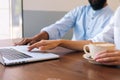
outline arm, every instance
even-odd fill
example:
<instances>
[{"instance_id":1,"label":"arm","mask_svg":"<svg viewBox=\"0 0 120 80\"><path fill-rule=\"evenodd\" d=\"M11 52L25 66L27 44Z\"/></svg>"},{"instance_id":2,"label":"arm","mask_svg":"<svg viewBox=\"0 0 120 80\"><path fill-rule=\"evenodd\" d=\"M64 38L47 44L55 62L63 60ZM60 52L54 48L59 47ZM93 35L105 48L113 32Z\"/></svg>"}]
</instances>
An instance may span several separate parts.
<instances>
[{"instance_id":1,"label":"arm","mask_svg":"<svg viewBox=\"0 0 120 80\"><path fill-rule=\"evenodd\" d=\"M65 16L61 18L61 19L57 21L53 24L42 29L41 31L45 31L49 34L49 38L50 40L61 39L61 37L62 37L71 29L76 26L75 23L76 25L76 20L80 15L81 17L83 7L78 7L70 11L66 14L65 15Z\"/></svg>"},{"instance_id":2,"label":"arm","mask_svg":"<svg viewBox=\"0 0 120 80\"><path fill-rule=\"evenodd\" d=\"M70 49L75 50L83 50L83 46L87 44L92 43L92 41L88 40L81 40L77 41L67 40L60 40L61 42L59 46Z\"/></svg>"},{"instance_id":3,"label":"arm","mask_svg":"<svg viewBox=\"0 0 120 80\"><path fill-rule=\"evenodd\" d=\"M45 40L48 40L49 38L49 36L47 32L43 31L44 32L41 32L33 37L32 39L38 41L43 40L41 39Z\"/></svg>"},{"instance_id":4,"label":"arm","mask_svg":"<svg viewBox=\"0 0 120 80\"><path fill-rule=\"evenodd\" d=\"M29 51L30 51L35 48L37 48L41 50L47 50L56 48L58 46L70 49L75 50L83 50L83 46L92 42L89 40L78 41L64 40L43 40L41 41L40 41L28 47Z\"/></svg>"}]
</instances>

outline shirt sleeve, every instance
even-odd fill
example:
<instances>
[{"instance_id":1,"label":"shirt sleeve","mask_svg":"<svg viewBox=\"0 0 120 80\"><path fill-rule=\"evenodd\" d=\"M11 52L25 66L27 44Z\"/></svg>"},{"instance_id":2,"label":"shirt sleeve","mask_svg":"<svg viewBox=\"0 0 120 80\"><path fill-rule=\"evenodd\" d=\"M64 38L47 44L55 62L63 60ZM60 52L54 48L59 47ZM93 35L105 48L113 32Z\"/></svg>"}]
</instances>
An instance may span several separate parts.
<instances>
[{"instance_id":1,"label":"shirt sleeve","mask_svg":"<svg viewBox=\"0 0 120 80\"><path fill-rule=\"evenodd\" d=\"M68 31L74 26L78 12L79 11L81 10L79 9L83 7L78 7L74 9L69 12L61 19L55 23L42 29L41 31L46 31L49 35L49 39L59 39L64 36L64 34Z\"/></svg>"},{"instance_id":2,"label":"shirt sleeve","mask_svg":"<svg viewBox=\"0 0 120 80\"><path fill-rule=\"evenodd\" d=\"M94 42L105 42L114 43L114 24L113 20L114 22L114 17L112 17L108 25L104 28L102 32L97 35L93 38L92 38L88 40L92 40Z\"/></svg>"}]
</instances>

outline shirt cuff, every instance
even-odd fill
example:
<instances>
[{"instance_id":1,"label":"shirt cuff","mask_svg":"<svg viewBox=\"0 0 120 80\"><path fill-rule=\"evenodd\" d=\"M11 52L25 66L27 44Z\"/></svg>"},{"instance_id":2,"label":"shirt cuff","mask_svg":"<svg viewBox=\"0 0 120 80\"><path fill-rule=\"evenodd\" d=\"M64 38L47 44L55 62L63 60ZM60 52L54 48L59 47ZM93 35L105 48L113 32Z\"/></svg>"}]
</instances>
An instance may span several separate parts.
<instances>
[{"instance_id":1,"label":"shirt cuff","mask_svg":"<svg viewBox=\"0 0 120 80\"><path fill-rule=\"evenodd\" d=\"M47 32L49 36L49 40L58 39L57 35L54 35L57 33L55 31L50 29L47 27L44 28L40 31L42 32L43 31Z\"/></svg>"}]
</instances>

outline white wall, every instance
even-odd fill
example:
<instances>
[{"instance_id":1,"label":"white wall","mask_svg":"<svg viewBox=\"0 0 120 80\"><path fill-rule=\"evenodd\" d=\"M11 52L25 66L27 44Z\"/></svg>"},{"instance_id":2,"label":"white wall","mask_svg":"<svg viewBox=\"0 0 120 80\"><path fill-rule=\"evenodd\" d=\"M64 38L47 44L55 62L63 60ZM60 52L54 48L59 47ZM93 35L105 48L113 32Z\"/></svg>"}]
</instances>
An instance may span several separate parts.
<instances>
[{"instance_id":1,"label":"white wall","mask_svg":"<svg viewBox=\"0 0 120 80\"><path fill-rule=\"evenodd\" d=\"M74 7L78 6L76 5L86 4L86 0L24 0L24 9L27 10L41 10L54 11L67 11Z\"/></svg>"},{"instance_id":2,"label":"white wall","mask_svg":"<svg viewBox=\"0 0 120 80\"><path fill-rule=\"evenodd\" d=\"M24 10L36 10L51 11L68 11L72 9L77 6L85 4L89 3L88 2L88 0L23 0L24 2ZM108 0L108 2L111 8L114 10L119 6L120 2L120 0Z\"/></svg>"}]
</instances>

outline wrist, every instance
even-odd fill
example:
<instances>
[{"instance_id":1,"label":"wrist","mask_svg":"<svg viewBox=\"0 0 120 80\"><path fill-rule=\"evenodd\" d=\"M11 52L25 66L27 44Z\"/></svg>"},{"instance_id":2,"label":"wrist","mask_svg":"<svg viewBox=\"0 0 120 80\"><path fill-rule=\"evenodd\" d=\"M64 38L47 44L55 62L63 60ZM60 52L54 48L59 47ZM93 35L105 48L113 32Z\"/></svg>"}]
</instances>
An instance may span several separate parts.
<instances>
[{"instance_id":1,"label":"wrist","mask_svg":"<svg viewBox=\"0 0 120 80\"><path fill-rule=\"evenodd\" d=\"M33 37L32 40L38 41L43 40L48 40L49 38L49 36L47 32L43 31L44 32L41 32Z\"/></svg>"},{"instance_id":2,"label":"wrist","mask_svg":"<svg viewBox=\"0 0 120 80\"><path fill-rule=\"evenodd\" d=\"M30 39L33 41L36 41L37 40L36 35Z\"/></svg>"},{"instance_id":3,"label":"wrist","mask_svg":"<svg viewBox=\"0 0 120 80\"><path fill-rule=\"evenodd\" d=\"M61 45L63 45L64 41L63 39L59 39L57 40L58 42L60 47L64 47Z\"/></svg>"}]
</instances>

